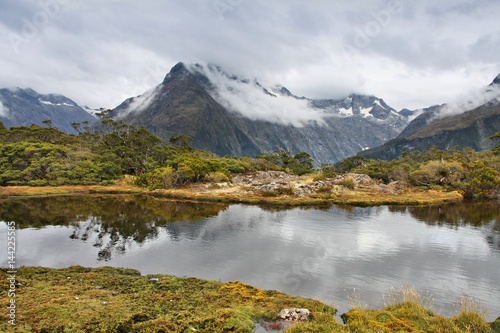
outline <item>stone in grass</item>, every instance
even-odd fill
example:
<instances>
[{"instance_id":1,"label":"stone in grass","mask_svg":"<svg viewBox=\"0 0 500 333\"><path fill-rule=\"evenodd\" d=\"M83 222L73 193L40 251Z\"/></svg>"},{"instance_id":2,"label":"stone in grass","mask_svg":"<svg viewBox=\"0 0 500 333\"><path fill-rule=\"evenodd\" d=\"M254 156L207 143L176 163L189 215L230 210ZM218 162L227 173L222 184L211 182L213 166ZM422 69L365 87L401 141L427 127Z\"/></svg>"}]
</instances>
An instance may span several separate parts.
<instances>
[{"instance_id":1,"label":"stone in grass","mask_svg":"<svg viewBox=\"0 0 500 333\"><path fill-rule=\"evenodd\" d=\"M306 309L295 308L291 308L289 309L285 309L281 310L278 314L278 318L282 319L286 321L295 322L300 321L304 321L309 319L311 314L310 310Z\"/></svg>"}]
</instances>

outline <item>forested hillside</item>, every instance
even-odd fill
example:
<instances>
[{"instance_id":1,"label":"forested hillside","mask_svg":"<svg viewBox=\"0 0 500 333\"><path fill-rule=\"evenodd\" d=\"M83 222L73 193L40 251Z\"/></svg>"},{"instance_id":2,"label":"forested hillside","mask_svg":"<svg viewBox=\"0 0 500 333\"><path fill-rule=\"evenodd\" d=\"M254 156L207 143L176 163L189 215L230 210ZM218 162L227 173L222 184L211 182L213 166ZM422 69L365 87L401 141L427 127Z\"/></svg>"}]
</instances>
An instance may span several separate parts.
<instances>
[{"instance_id":1,"label":"forested hillside","mask_svg":"<svg viewBox=\"0 0 500 333\"><path fill-rule=\"evenodd\" d=\"M182 135L171 137L167 143L143 128L138 128L104 117L100 129L92 129L85 124L73 123L79 135L66 134L54 128L37 126L5 128L0 122L0 186L29 185L33 186L110 184L127 175L136 184L151 190L186 186L196 182L230 183L234 174L252 171L279 170L296 175L312 174L309 178L319 181L342 174L354 173L365 174L382 183L400 182L402 187L460 191L466 197L498 198L500 193L500 147L486 152L476 152L470 149L462 150L440 150L432 147L425 152L415 151L406 151L400 159L391 161L369 159L359 156L350 157L334 165L325 164L318 170L313 169L313 160L309 154L302 152L293 155L284 149L254 157L222 157L190 147L190 136ZM493 138L498 140L500 136L498 132ZM344 185L349 188L348 180Z\"/></svg>"},{"instance_id":2,"label":"forested hillside","mask_svg":"<svg viewBox=\"0 0 500 333\"><path fill-rule=\"evenodd\" d=\"M5 128L0 122L0 185L31 185L35 186L75 184L105 184L110 183L125 175L135 176L138 184L153 188L179 186L190 182L209 181L230 181L230 173L239 173L251 170L276 170L281 168L276 163L301 173L312 170L312 160L307 153L298 154L294 157L284 153L279 156L270 155L260 159L245 157L240 158L222 157L190 147L190 137L183 135L174 136L167 143L143 128L137 128L109 119L103 119L100 130L92 130L85 124L74 123L73 127L79 132L78 136L66 134L54 128L37 126Z\"/></svg>"}]
</instances>

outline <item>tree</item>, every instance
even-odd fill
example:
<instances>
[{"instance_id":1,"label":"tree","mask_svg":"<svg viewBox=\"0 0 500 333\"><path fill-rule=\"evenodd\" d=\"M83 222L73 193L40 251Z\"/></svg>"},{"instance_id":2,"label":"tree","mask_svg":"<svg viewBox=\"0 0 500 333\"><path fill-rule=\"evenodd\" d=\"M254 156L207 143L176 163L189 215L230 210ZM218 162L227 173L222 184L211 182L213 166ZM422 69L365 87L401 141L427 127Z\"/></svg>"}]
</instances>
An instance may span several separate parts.
<instances>
[{"instance_id":1,"label":"tree","mask_svg":"<svg viewBox=\"0 0 500 333\"><path fill-rule=\"evenodd\" d=\"M297 175L301 175L312 172L314 170L313 161L312 157L306 152L300 152L295 155L294 154L293 160L289 165L289 167L292 172Z\"/></svg>"},{"instance_id":2,"label":"tree","mask_svg":"<svg viewBox=\"0 0 500 333\"><path fill-rule=\"evenodd\" d=\"M190 149L190 144L192 140L192 137L184 134L179 134L181 135L172 136L169 138L169 142L175 146L177 146L186 149Z\"/></svg>"},{"instance_id":3,"label":"tree","mask_svg":"<svg viewBox=\"0 0 500 333\"><path fill-rule=\"evenodd\" d=\"M499 155L500 153L500 144L498 145L492 150L494 154ZM500 132L495 133L492 137L491 135L490 139L500 139Z\"/></svg>"}]
</instances>

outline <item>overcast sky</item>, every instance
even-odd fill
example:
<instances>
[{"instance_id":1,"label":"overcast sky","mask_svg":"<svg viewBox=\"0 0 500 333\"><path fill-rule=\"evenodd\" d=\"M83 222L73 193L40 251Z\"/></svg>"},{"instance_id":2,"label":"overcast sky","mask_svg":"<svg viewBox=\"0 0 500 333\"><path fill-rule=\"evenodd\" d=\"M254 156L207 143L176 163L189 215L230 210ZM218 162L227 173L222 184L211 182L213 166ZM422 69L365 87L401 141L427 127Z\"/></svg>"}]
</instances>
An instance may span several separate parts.
<instances>
[{"instance_id":1,"label":"overcast sky","mask_svg":"<svg viewBox=\"0 0 500 333\"><path fill-rule=\"evenodd\" d=\"M395 108L418 108L448 102L460 95L489 84L500 71L500 0L345 0L175 0L0 0L0 87L30 87L42 93L61 93L83 105L94 107L115 107L125 99L142 93L161 82L172 66L181 61L217 64L229 72L257 79L264 84L281 83L297 95L315 98L342 98L352 92L377 95Z\"/></svg>"}]
</instances>

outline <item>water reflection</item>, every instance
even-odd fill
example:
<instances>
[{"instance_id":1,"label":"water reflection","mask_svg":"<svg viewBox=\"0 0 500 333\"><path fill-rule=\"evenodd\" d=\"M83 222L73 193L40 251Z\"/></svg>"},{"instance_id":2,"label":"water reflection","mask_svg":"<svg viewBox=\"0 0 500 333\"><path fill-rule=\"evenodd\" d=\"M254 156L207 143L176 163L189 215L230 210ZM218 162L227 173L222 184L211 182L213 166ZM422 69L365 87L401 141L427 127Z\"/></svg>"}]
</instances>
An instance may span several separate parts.
<instances>
[{"instance_id":1,"label":"water reflection","mask_svg":"<svg viewBox=\"0 0 500 333\"><path fill-rule=\"evenodd\" d=\"M406 210L417 220L432 226L445 226L456 230L462 226L485 227L481 230L488 245L497 250L500 250L500 206L498 202L490 201L483 202L466 202L458 204L454 204L435 206L420 206L404 208L391 208L392 211L401 211Z\"/></svg>"},{"instance_id":2,"label":"water reflection","mask_svg":"<svg viewBox=\"0 0 500 333\"><path fill-rule=\"evenodd\" d=\"M0 203L0 221L17 221L20 246L18 256L19 264L61 267L77 264L88 266L109 265L134 268L144 273L164 273L225 281L238 280L266 289L277 289L290 294L319 298L325 301L334 300L341 313L349 309L348 292L355 288L361 294L363 302L375 307L383 305L382 294L390 287L398 287L404 284L413 285L416 289L429 290L439 303L433 305L439 313L452 314L450 306L464 290L488 306L494 315L500 314L500 304L497 296L500 292L499 204L483 203L427 207L334 207L318 209L286 209L239 205L184 203L143 196L106 196L98 197L45 198L8 200ZM0 234L6 229L5 223L0 223Z\"/></svg>"},{"instance_id":3,"label":"water reflection","mask_svg":"<svg viewBox=\"0 0 500 333\"><path fill-rule=\"evenodd\" d=\"M194 202L180 202L147 196L133 196L125 195L115 196L79 196L30 198L5 200L0 205L0 220L7 221L15 221L18 228L42 228L48 226L71 226L74 230L69 237L74 240L92 241L93 246L99 248L98 259L107 261L111 259L113 253L124 254L131 241L141 244L158 236L159 228L176 221L194 221L211 216L215 216L227 208L228 204L206 204ZM180 238L174 226L170 232L173 239Z\"/></svg>"},{"instance_id":4,"label":"water reflection","mask_svg":"<svg viewBox=\"0 0 500 333\"><path fill-rule=\"evenodd\" d=\"M456 228L466 225L477 226L482 226L491 223L491 221L496 221L497 227L500 222L500 207L499 203L495 201L488 202L468 202L435 206L416 206L406 208L411 215L416 219L431 225L446 226ZM393 207L392 210L397 209Z\"/></svg>"}]
</instances>

